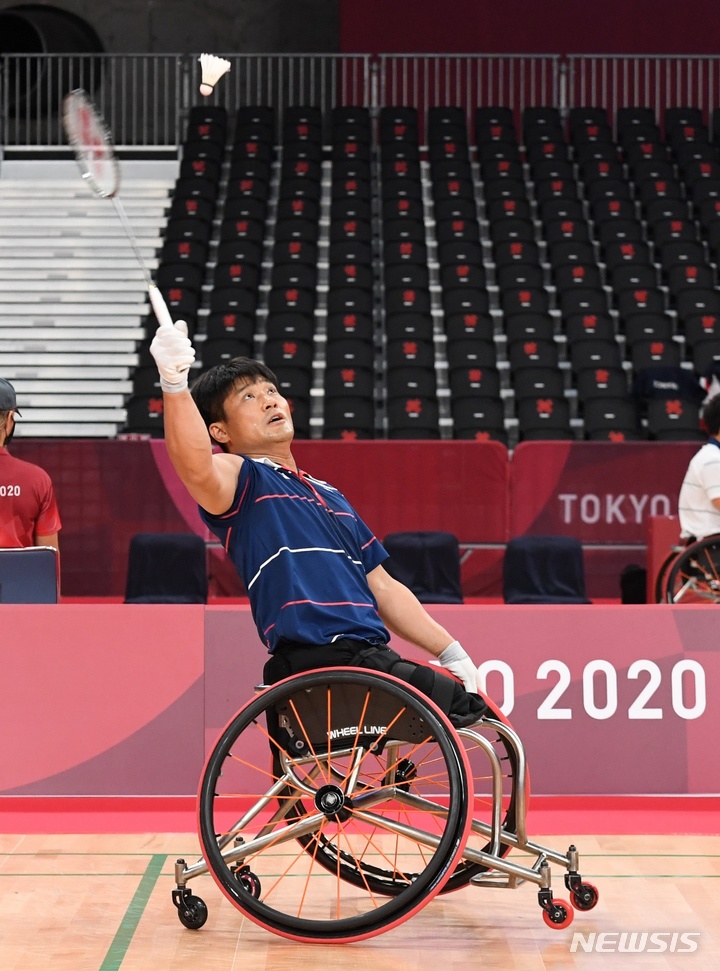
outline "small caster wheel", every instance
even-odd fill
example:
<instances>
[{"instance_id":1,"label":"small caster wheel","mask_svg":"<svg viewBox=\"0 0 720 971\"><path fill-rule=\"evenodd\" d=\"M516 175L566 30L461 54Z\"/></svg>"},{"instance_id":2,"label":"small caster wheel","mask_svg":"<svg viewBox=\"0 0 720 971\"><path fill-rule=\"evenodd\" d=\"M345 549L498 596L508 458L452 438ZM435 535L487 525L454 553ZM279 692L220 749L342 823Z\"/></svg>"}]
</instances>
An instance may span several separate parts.
<instances>
[{"instance_id":1,"label":"small caster wheel","mask_svg":"<svg viewBox=\"0 0 720 971\"><path fill-rule=\"evenodd\" d=\"M253 872L248 872L243 874L239 877L239 881L244 890L254 897L256 899L260 899L261 889L261 884L259 879Z\"/></svg>"},{"instance_id":2,"label":"small caster wheel","mask_svg":"<svg viewBox=\"0 0 720 971\"><path fill-rule=\"evenodd\" d=\"M578 887L574 888L571 893L571 903L578 911L588 911L594 908L598 902L599 898L599 891L593 884L587 883L581 883Z\"/></svg>"},{"instance_id":3,"label":"small caster wheel","mask_svg":"<svg viewBox=\"0 0 720 971\"><path fill-rule=\"evenodd\" d=\"M568 926L573 921L573 912L568 903L558 899L553 899L549 904L547 909L543 908L543 919L548 927L558 930Z\"/></svg>"},{"instance_id":4,"label":"small caster wheel","mask_svg":"<svg viewBox=\"0 0 720 971\"><path fill-rule=\"evenodd\" d=\"M193 895L187 894L178 905L178 916L181 923L188 929L199 929L206 923L208 915L207 905L202 899Z\"/></svg>"},{"instance_id":5,"label":"small caster wheel","mask_svg":"<svg viewBox=\"0 0 720 971\"><path fill-rule=\"evenodd\" d=\"M417 766L410 760L403 758L398 764L395 771L393 784L403 791L408 792L412 783L416 779L417 773ZM389 773L384 780L384 785L390 785L391 781Z\"/></svg>"},{"instance_id":6,"label":"small caster wheel","mask_svg":"<svg viewBox=\"0 0 720 971\"><path fill-rule=\"evenodd\" d=\"M261 889L261 884L259 879L250 869L248 865L241 865L232 868L232 872L243 891L250 894L256 899L260 899Z\"/></svg>"}]
</instances>

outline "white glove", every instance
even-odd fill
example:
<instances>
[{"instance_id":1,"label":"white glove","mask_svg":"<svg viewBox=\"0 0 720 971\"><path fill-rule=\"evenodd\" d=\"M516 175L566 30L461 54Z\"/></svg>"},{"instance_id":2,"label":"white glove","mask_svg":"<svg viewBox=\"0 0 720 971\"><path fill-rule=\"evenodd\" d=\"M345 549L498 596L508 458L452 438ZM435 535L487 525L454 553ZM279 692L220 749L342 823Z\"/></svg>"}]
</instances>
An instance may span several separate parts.
<instances>
[{"instance_id":1,"label":"white glove","mask_svg":"<svg viewBox=\"0 0 720 971\"><path fill-rule=\"evenodd\" d=\"M158 327L150 347L150 351L157 365L162 389L165 393L176 393L188 388L188 371L195 358L195 352L192 344L188 337L187 323L179 319L173 325L163 324Z\"/></svg>"},{"instance_id":2,"label":"white glove","mask_svg":"<svg viewBox=\"0 0 720 971\"><path fill-rule=\"evenodd\" d=\"M477 693L481 690L479 682L478 671L472 660L456 639L437 657L437 661L463 682L466 692Z\"/></svg>"}]
</instances>

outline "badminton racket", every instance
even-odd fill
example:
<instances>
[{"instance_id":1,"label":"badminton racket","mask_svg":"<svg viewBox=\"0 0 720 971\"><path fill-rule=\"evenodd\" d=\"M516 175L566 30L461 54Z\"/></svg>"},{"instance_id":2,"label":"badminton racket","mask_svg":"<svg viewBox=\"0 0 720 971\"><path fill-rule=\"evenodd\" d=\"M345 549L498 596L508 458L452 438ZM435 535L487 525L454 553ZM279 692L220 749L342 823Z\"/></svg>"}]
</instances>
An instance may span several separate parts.
<instances>
[{"instance_id":1,"label":"badminton racket","mask_svg":"<svg viewBox=\"0 0 720 971\"><path fill-rule=\"evenodd\" d=\"M75 155L83 180L97 197L111 200L145 278L152 307L159 324L173 326L173 321L161 292L153 281L124 208L118 194L121 180L120 169L113 140L109 129L84 90L76 88L63 98L63 125L70 145Z\"/></svg>"}]
</instances>

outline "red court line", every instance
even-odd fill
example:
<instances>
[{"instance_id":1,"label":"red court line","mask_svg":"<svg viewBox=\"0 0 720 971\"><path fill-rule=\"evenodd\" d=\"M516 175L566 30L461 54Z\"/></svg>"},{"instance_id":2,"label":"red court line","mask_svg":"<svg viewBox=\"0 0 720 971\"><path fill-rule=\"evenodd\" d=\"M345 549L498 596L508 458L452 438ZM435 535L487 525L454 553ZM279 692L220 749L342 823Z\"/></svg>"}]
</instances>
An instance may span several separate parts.
<instances>
[{"instance_id":1,"label":"red court line","mask_svg":"<svg viewBox=\"0 0 720 971\"><path fill-rule=\"evenodd\" d=\"M578 796L533 796L528 815L528 833L547 835L689 834L720 835L720 795L658 796ZM108 797L68 796L0 797L0 833L15 834L196 832L195 796L118 796Z\"/></svg>"}]
</instances>

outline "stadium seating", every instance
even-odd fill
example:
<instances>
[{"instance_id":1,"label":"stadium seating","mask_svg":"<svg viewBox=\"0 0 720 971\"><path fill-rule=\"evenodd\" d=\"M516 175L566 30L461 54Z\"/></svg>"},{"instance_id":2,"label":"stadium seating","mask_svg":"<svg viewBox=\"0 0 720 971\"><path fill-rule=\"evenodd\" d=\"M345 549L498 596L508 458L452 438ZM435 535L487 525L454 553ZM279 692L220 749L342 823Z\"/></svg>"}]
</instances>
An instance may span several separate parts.
<instances>
[{"instance_id":1,"label":"stadium seating","mask_svg":"<svg viewBox=\"0 0 720 971\"><path fill-rule=\"evenodd\" d=\"M467 111L449 103L420 111L408 105L385 105L374 120L367 108L339 105L325 118L315 106L297 106L280 117L259 105L222 120L190 116L186 149L171 205L157 279L192 319L200 369L234 354L256 353L274 368L295 409L300 434L318 438L493 438L512 447L525 439L619 440L698 437L698 400L673 411L632 396L636 377L652 369L679 369L694 380L720 359L720 301L716 289L716 250L720 245L720 159L696 110L668 111L661 120L645 107L619 109L614 118L598 106L574 107L566 118L553 106L531 105L518 116L498 105ZM144 427L151 421L137 404L134 420Z\"/></svg>"}]
</instances>

